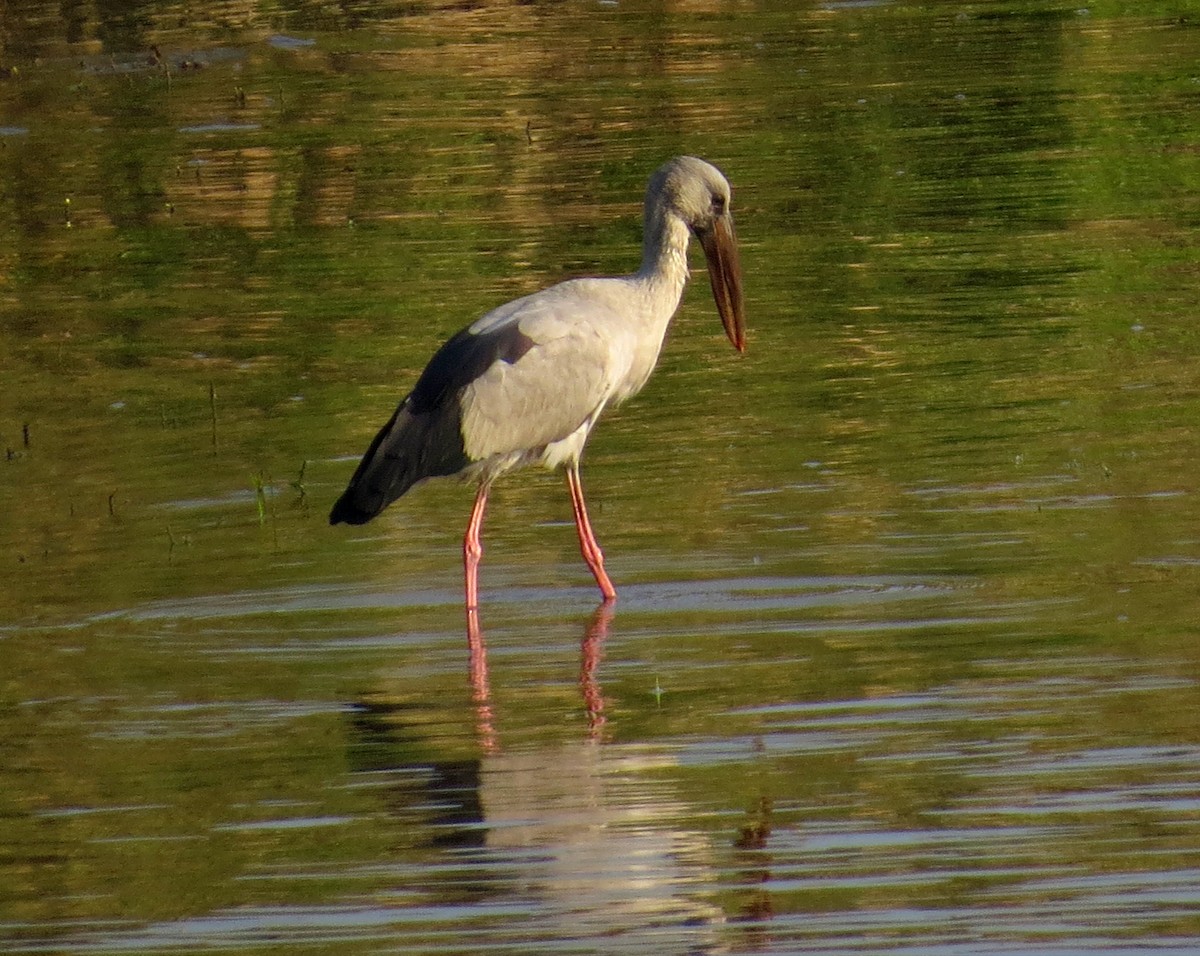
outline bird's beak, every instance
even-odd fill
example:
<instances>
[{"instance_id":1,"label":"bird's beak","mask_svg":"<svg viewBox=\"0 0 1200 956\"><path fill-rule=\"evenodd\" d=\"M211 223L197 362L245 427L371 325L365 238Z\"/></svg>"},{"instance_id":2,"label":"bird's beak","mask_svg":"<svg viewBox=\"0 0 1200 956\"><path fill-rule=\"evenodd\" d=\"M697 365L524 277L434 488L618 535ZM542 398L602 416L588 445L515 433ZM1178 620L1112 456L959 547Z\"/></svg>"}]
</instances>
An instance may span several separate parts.
<instances>
[{"instance_id":1,"label":"bird's beak","mask_svg":"<svg viewBox=\"0 0 1200 956\"><path fill-rule=\"evenodd\" d=\"M706 257L712 290L718 311L729 340L739 352L744 352L746 347L740 260L732 220L727 214L716 219L712 226L699 236Z\"/></svg>"}]
</instances>

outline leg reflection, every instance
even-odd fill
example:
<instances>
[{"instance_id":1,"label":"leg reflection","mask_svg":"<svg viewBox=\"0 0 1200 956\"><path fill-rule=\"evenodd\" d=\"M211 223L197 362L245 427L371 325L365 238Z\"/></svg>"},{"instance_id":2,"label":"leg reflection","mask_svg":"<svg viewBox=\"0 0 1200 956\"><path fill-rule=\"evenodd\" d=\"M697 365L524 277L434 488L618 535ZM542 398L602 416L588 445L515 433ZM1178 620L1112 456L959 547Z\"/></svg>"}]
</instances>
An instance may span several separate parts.
<instances>
[{"instance_id":1,"label":"leg reflection","mask_svg":"<svg viewBox=\"0 0 1200 956\"><path fill-rule=\"evenodd\" d=\"M468 663L470 684L472 689L472 701L475 707L477 736L484 753L492 753L497 747L497 740L490 701L490 695L486 649L483 635L479 622L478 607L467 606Z\"/></svg>"},{"instance_id":2,"label":"leg reflection","mask_svg":"<svg viewBox=\"0 0 1200 956\"><path fill-rule=\"evenodd\" d=\"M598 667L603 657L603 646L615 609L613 600L605 600L595 610L585 628L581 644L581 657L579 684L588 721L589 734L596 738L607 720L604 714L605 703L597 676ZM486 644L477 607L467 607L468 673L476 715L476 724L479 740L485 752L491 752L499 748L491 703Z\"/></svg>"},{"instance_id":3,"label":"leg reflection","mask_svg":"<svg viewBox=\"0 0 1200 956\"><path fill-rule=\"evenodd\" d=\"M581 664L579 681L588 718L589 730L593 737L598 736L606 720L603 712L605 704L596 675L599 664L603 656L603 646L615 610L613 601L607 599L597 607L585 631L581 646Z\"/></svg>"}]
</instances>

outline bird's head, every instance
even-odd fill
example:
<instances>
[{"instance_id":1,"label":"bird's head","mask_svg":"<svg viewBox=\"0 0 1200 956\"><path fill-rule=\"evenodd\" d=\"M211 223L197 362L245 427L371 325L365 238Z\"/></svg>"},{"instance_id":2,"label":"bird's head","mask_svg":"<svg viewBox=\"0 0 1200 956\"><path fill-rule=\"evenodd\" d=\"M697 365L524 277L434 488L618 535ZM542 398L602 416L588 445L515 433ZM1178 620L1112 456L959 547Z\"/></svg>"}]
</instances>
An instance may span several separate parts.
<instances>
[{"instance_id":1,"label":"bird's head","mask_svg":"<svg viewBox=\"0 0 1200 956\"><path fill-rule=\"evenodd\" d=\"M704 250L713 294L721 320L729 340L740 353L746 347L740 259L731 211L731 188L726 178L716 167L696 157L680 156L669 161L656 171L649 184L650 195L657 195L667 208L685 222Z\"/></svg>"}]
</instances>

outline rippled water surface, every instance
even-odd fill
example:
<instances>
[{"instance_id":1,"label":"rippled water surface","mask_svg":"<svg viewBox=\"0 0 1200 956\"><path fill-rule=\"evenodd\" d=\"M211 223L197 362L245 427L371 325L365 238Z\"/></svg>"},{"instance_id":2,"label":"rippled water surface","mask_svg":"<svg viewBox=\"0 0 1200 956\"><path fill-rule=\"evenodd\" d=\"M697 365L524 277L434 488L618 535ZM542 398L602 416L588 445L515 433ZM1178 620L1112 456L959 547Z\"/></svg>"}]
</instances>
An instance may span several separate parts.
<instances>
[{"instance_id":1,"label":"rippled water surface","mask_svg":"<svg viewBox=\"0 0 1200 956\"><path fill-rule=\"evenodd\" d=\"M0 737L0 951L15 953L901 953L962 954L1193 953L1200 949L1200 340L1196 328L1200 161L1200 31L1191 12L1169 3L595 3L69 6L31 2L0 12ZM746 277L750 349L730 351L698 274L650 386L593 434L583 474L620 601L603 608L577 549L562 478L522 472L495 487L481 577L483 650L468 651L459 548L472 490L452 483L422 487L363 528L328 527L325 516L366 444L442 339L495 304L569 275L627 271L637 263L645 177L680 151L707 156L730 174Z\"/></svg>"}]
</instances>

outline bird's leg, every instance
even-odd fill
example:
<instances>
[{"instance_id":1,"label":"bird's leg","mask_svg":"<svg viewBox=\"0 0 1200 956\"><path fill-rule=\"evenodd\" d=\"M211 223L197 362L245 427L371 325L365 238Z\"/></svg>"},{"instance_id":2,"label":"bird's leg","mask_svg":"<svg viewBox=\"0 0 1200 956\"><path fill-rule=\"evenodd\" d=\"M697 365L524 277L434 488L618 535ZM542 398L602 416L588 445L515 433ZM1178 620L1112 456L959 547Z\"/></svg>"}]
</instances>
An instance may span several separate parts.
<instances>
[{"instance_id":1,"label":"bird's leg","mask_svg":"<svg viewBox=\"0 0 1200 956\"><path fill-rule=\"evenodd\" d=\"M463 546L465 590L466 607L470 624L472 614L476 614L478 607L478 594L477 571L483 552L480 536L480 532L485 511L490 483L486 480L480 483L465 535Z\"/></svg>"},{"instance_id":2,"label":"bird's leg","mask_svg":"<svg viewBox=\"0 0 1200 956\"><path fill-rule=\"evenodd\" d=\"M603 554L590 525L577 465L572 464L567 467L567 480L571 495L575 521L578 533L582 555L590 568L606 602L616 599L616 591L603 566Z\"/></svg>"}]
</instances>

